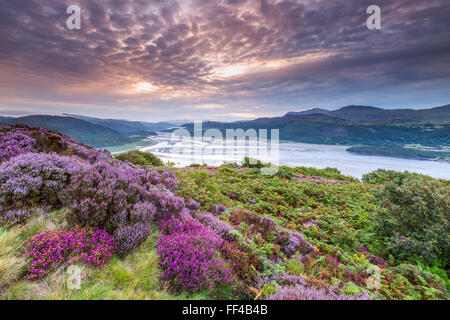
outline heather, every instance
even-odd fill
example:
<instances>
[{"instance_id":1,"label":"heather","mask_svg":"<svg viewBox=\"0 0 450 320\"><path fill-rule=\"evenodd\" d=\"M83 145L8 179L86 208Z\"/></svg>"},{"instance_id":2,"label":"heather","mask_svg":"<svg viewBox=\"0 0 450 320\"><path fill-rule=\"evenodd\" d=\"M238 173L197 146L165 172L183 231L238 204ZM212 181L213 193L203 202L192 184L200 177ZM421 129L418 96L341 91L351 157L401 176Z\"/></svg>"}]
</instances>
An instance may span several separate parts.
<instances>
[{"instance_id":1,"label":"heather","mask_svg":"<svg viewBox=\"0 0 450 320\"><path fill-rule=\"evenodd\" d=\"M32 127L22 124L6 126L0 128L0 162L6 160L18 155L30 152L41 153L56 153L65 156L76 156L91 163L101 160L112 158L110 154L107 150L101 151L97 150L85 144L79 142L58 132L49 129L37 127Z\"/></svg>"},{"instance_id":2,"label":"heather","mask_svg":"<svg viewBox=\"0 0 450 320\"><path fill-rule=\"evenodd\" d=\"M137 161L113 159L106 153L96 151L59 134L42 129L18 126L1 128L2 145L17 145L0 164L0 297L6 299L306 299L322 300L411 299L448 299L450 286L448 276L449 228L449 182L420 175L379 170L364 177L363 183L332 168L323 169L282 167L275 176L260 175L266 164L251 161L214 167L196 165L180 169ZM80 290L68 290L67 285L69 264L82 268Z\"/></svg>"},{"instance_id":3,"label":"heather","mask_svg":"<svg viewBox=\"0 0 450 320\"><path fill-rule=\"evenodd\" d=\"M168 287L170 291L179 293L185 291L194 293L205 290L217 293L223 286L230 285L232 281L232 277L230 272L226 267L224 261L216 258L216 253L220 248L222 241L216 234L206 227L192 219L185 222L174 220L168 220L161 225L161 230L163 235L158 242L158 252L160 256L160 263L162 270L162 285Z\"/></svg>"},{"instance_id":4,"label":"heather","mask_svg":"<svg viewBox=\"0 0 450 320\"><path fill-rule=\"evenodd\" d=\"M68 184L72 175L82 168L83 164L79 158L75 158L63 157L56 154L30 153L26 153L15 157L0 165L0 198L1 202L0 211L0 224L4 225L24 222L28 215L27 210L34 206L45 206L53 208L58 208L62 205L58 195Z\"/></svg>"},{"instance_id":5,"label":"heather","mask_svg":"<svg viewBox=\"0 0 450 320\"><path fill-rule=\"evenodd\" d=\"M213 211L214 220L209 213L196 214L199 220L207 223L219 231L217 218L235 228L231 232L238 240L240 249L254 261L251 270L257 269L256 275L269 275L274 272L302 277L309 291L334 287L333 291L338 297L355 295L360 298L367 298L367 294L376 299L442 299L448 297L449 282L447 277L448 263L448 250L444 251L438 244L448 245L448 221L445 215L448 211L448 192L443 182L428 178L429 187L421 188L418 177L412 177L417 188L415 193L401 185L398 199L407 199L406 195L413 197L416 201L409 200L403 203L397 203L398 230L394 230L391 210L396 206L385 202L391 202L390 187L358 182L328 168L321 173L319 169L292 168L282 167L291 173L274 176L261 176L257 170L238 170L224 166L213 171L208 168L181 169L177 171L179 194L200 204L198 211ZM405 237L419 239L420 232L430 233L410 224L408 218L400 218L408 212L412 220L421 211L424 215L420 220L422 224L434 222L426 228L439 231L431 240L434 255L426 256L427 250L408 251L409 246L395 246L395 239L404 243ZM252 281L252 291L257 298L266 295L277 288L285 288L294 297L303 297L303 289L276 283L262 285ZM408 226L413 228L407 236L402 230ZM400 175L401 180L407 180L410 174ZM322 297L333 298L322 291ZM414 279L410 272L405 270L414 270ZM309 177L304 173L315 173ZM289 296L279 294L278 298ZM391 228L386 230L384 223ZM421 251L422 255L413 254Z\"/></svg>"},{"instance_id":6,"label":"heather","mask_svg":"<svg viewBox=\"0 0 450 320\"><path fill-rule=\"evenodd\" d=\"M26 279L35 280L45 276L51 271L66 265L74 265L78 263L83 263L95 267L102 268L108 263L113 256L116 244L110 235L106 231L95 229L83 229L76 228L69 230L64 229L56 231L51 231L47 230L34 236L25 242L25 250L24 255L29 262L27 266L28 275Z\"/></svg>"},{"instance_id":7,"label":"heather","mask_svg":"<svg viewBox=\"0 0 450 320\"><path fill-rule=\"evenodd\" d=\"M66 206L70 208L67 218L71 225L85 226L103 228L111 234L118 243L118 254L128 254L148 237L151 231L151 222L155 219L170 215L180 215L184 207L184 200L175 196L168 188L173 188L172 176L163 172L147 171L118 162L100 162L82 169L72 177L71 182L61 195Z\"/></svg>"},{"instance_id":8,"label":"heather","mask_svg":"<svg viewBox=\"0 0 450 320\"><path fill-rule=\"evenodd\" d=\"M330 290L311 288L307 288L300 285L295 286L290 286L282 287L276 290L276 293L268 297L267 300L371 300L370 296L366 294L345 295L333 292L333 288L328 289Z\"/></svg>"},{"instance_id":9,"label":"heather","mask_svg":"<svg viewBox=\"0 0 450 320\"><path fill-rule=\"evenodd\" d=\"M10 131L8 132L0 132L0 162L8 160L18 155L33 152L36 141L32 138L27 135Z\"/></svg>"}]
</instances>

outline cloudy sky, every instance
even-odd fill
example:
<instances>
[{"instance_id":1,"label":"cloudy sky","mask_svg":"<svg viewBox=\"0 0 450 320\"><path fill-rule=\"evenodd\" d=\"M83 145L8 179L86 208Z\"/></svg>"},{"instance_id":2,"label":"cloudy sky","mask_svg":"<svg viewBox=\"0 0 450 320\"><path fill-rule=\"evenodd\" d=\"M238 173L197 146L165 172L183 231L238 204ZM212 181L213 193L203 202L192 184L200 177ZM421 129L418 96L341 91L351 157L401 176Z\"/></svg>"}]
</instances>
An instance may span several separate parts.
<instances>
[{"instance_id":1,"label":"cloudy sky","mask_svg":"<svg viewBox=\"0 0 450 320\"><path fill-rule=\"evenodd\" d=\"M233 120L275 115L317 107L332 109L352 104L369 105L391 108L419 108L450 104L450 0L444 0L133 0L0 0L0 115L75 113L106 118L122 118L150 121L185 119ZM366 27L367 7L372 4L380 5L382 12L382 30L370 30ZM81 30L67 30L67 7L73 4L81 6Z\"/></svg>"}]
</instances>

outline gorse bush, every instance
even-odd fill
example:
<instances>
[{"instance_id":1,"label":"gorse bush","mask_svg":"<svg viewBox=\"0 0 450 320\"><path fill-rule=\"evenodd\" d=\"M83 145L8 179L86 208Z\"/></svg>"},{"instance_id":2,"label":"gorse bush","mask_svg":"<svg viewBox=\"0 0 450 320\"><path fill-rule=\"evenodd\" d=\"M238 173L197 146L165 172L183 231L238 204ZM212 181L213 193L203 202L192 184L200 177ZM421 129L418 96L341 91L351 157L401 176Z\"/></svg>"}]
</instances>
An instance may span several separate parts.
<instances>
[{"instance_id":1,"label":"gorse bush","mask_svg":"<svg viewBox=\"0 0 450 320\"><path fill-rule=\"evenodd\" d=\"M133 150L122 154L116 155L115 154L115 158L122 161L128 161L135 165L144 166L152 166L159 167L163 166L163 162L157 157L153 154L149 152L144 152L136 150Z\"/></svg>"},{"instance_id":2,"label":"gorse bush","mask_svg":"<svg viewBox=\"0 0 450 320\"><path fill-rule=\"evenodd\" d=\"M72 175L79 171L84 166L78 158L63 157L55 154L35 154L30 153L19 155L0 165L0 219L5 220L11 218L11 222L20 216L26 217L18 211L14 212L10 210L18 210L39 205L57 208L61 206L61 202L58 195L68 184ZM18 221L23 222L21 217Z\"/></svg>"},{"instance_id":3,"label":"gorse bush","mask_svg":"<svg viewBox=\"0 0 450 320\"><path fill-rule=\"evenodd\" d=\"M394 183L389 183L378 193L385 208L378 217L376 224L377 232L387 238L389 252L400 259L416 258L429 263L438 260L445 265L449 262L450 243L449 239L450 229L449 221L450 217L450 187L441 185L436 180L420 177L406 177L400 184Z\"/></svg>"},{"instance_id":4,"label":"gorse bush","mask_svg":"<svg viewBox=\"0 0 450 320\"><path fill-rule=\"evenodd\" d=\"M67 218L70 224L74 225L104 228L112 235L118 243L118 254L125 254L131 251L149 236L153 219L171 215L180 215L185 207L184 199L175 196L168 190L164 188L166 182L172 188L171 176L167 174L161 175L157 172L149 172L116 162L100 162L92 166L86 167L75 175L70 184L62 194L63 201L70 209Z\"/></svg>"},{"instance_id":5,"label":"gorse bush","mask_svg":"<svg viewBox=\"0 0 450 320\"><path fill-rule=\"evenodd\" d=\"M191 218L187 221L168 220L161 225L161 229L162 235L158 242L158 252L160 256L160 263L162 270L162 285L169 288L170 291L178 293L185 291L194 293L205 290L213 291L232 283L232 276L230 272L226 267L225 262L215 257L222 243L222 239L208 228Z\"/></svg>"},{"instance_id":6,"label":"gorse bush","mask_svg":"<svg viewBox=\"0 0 450 320\"><path fill-rule=\"evenodd\" d=\"M29 280L36 280L41 278L53 270L68 265L73 265L81 262L88 265L101 268L107 264L114 255L116 245L112 237L106 231L88 228L76 228L69 230L65 229L57 231L45 231L34 236L26 241L26 249L24 255L28 262L27 272Z\"/></svg>"}]
</instances>

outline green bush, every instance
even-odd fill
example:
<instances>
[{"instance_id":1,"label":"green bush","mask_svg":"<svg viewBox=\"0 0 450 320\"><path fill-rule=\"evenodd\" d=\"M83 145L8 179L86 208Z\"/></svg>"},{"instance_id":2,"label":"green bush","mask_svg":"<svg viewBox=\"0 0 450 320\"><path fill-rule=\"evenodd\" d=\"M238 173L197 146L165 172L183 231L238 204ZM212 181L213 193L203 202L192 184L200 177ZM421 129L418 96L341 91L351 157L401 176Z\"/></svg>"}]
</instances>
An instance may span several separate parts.
<instances>
[{"instance_id":1,"label":"green bush","mask_svg":"<svg viewBox=\"0 0 450 320\"><path fill-rule=\"evenodd\" d=\"M397 185L402 185L403 181L409 178L420 177L426 177L416 173L412 173L407 171L403 172L394 171L392 170L378 169L378 170L371 172L367 174L363 175L362 179L363 183L369 184L382 185L389 183L393 183Z\"/></svg>"},{"instance_id":2,"label":"green bush","mask_svg":"<svg viewBox=\"0 0 450 320\"><path fill-rule=\"evenodd\" d=\"M116 159L123 161L128 161L134 164L134 165L145 166L153 166L158 167L163 166L163 162L157 157L153 154L149 152L144 152L136 150L132 150L115 156Z\"/></svg>"},{"instance_id":3,"label":"green bush","mask_svg":"<svg viewBox=\"0 0 450 320\"><path fill-rule=\"evenodd\" d=\"M428 263L440 263L444 265L449 264L450 240L449 242L450 227L449 223L450 213L449 195L450 188L441 184L436 180L419 176L411 176L390 182L378 192L384 207L383 211L379 214L376 220L376 231L387 239L389 252L399 259L407 259L418 260Z\"/></svg>"},{"instance_id":4,"label":"green bush","mask_svg":"<svg viewBox=\"0 0 450 320\"><path fill-rule=\"evenodd\" d=\"M279 168L277 175L280 178L291 180L294 175L292 172L287 169L282 167L283 168Z\"/></svg>"},{"instance_id":5,"label":"green bush","mask_svg":"<svg viewBox=\"0 0 450 320\"><path fill-rule=\"evenodd\" d=\"M260 169L267 166L270 166L270 164L266 164L262 162L259 160L247 157L245 157L242 162L242 167L247 168L256 168Z\"/></svg>"},{"instance_id":6,"label":"green bush","mask_svg":"<svg viewBox=\"0 0 450 320\"><path fill-rule=\"evenodd\" d=\"M296 174L299 174L309 176L313 176L336 180L346 181L353 182L358 182L360 181L356 178L342 174L337 168L334 168L328 167L324 169L320 169L308 167L299 167L291 168L287 167L283 167L281 168L286 168L292 172Z\"/></svg>"}]
</instances>

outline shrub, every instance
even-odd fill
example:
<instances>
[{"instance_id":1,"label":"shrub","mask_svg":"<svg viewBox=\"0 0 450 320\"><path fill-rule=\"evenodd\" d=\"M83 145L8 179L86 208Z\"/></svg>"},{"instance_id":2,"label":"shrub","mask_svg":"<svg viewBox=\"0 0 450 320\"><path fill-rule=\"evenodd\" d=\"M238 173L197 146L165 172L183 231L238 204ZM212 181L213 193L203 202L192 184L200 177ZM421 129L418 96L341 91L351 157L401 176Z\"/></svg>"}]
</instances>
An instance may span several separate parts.
<instances>
[{"instance_id":1,"label":"shrub","mask_svg":"<svg viewBox=\"0 0 450 320\"><path fill-rule=\"evenodd\" d=\"M189 199L187 203L187 207L192 210L198 210L200 207L200 203L192 199Z\"/></svg>"},{"instance_id":2,"label":"shrub","mask_svg":"<svg viewBox=\"0 0 450 320\"><path fill-rule=\"evenodd\" d=\"M36 127L31 127L21 124L17 124L15 125L7 126L0 128L0 132L3 136L6 141L13 141L8 143L17 145L16 139L12 137L15 135L20 135L20 144L25 151L21 153L29 152L49 153L56 153L65 156L76 156L91 163L92 163L102 160L111 159L111 155L107 150L100 151L88 146L58 132L44 128Z\"/></svg>"},{"instance_id":3,"label":"shrub","mask_svg":"<svg viewBox=\"0 0 450 320\"><path fill-rule=\"evenodd\" d=\"M448 197L450 191L450 187L441 185L436 180L419 177L408 177L399 185L389 182L379 193L384 209L376 218L376 231L387 238L389 251L399 259L416 258L429 263L440 258L442 263L448 263L448 253L450 249L450 243L448 239L450 232L450 201Z\"/></svg>"},{"instance_id":4,"label":"shrub","mask_svg":"<svg viewBox=\"0 0 450 320\"><path fill-rule=\"evenodd\" d=\"M65 203L71 208L67 216L69 223L76 225L104 228L112 235L118 243L118 254L125 254L131 251L150 235L151 227L151 220L165 216L181 214L185 206L183 199L175 196L163 186L165 181L157 172L151 172L114 162L100 162L92 166L84 168L74 176L71 183L62 194Z\"/></svg>"},{"instance_id":5,"label":"shrub","mask_svg":"<svg viewBox=\"0 0 450 320\"><path fill-rule=\"evenodd\" d=\"M401 185L407 179L417 177L427 177L416 173L407 172L409 171L401 172L391 170L379 169L377 170L363 175L362 179L363 183L379 185L384 185L388 183L392 183L396 185Z\"/></svg>"},{"instance_id":6,"label":"shrub","mask_svg":"<svg viewBox=\"0 0 450 320\"><path fill-rule=\"evenodd\" d=\"M58 196L59 192L69 183L71 176L77 172L84 166L78 159L74 158L63 157L55 154L33 154L29 153L15 157L4 163L0 166L0 218L6 223L15 221L19 217L23 217L16 221L24 222L22 218L26 216L18 211L32 206L39 205L49 206L56 208L60 207L61 203Z\"/></svg>"},{"instance_id":7,"label":"shrub","mask_svg":"<svg viewBox=\"0 0 450 320\"><path fill-rule=\"evenodd\" d=\"M195 293L203 290L207 290L211 291L232 283L232 279L231 274L222 261L216 258L216 252L220 248L222 241L214 232L193 219L189 219L185 222L183 222L172 219L167 221L161 225L161 229L163 236L159 239L157 248L160 256L160 263L162 270L162 285L167 286L170 291L178 293L185 291Z\"/></svg>"},{"instance_id":8,"label":"shrub","mask_svg":"<svg viewBox=\"0 0 450 320\"><path fill-rule=\"evenodd\" d=\"M286 168L283 167L278 170L277 176L281 178L291 180L293 177L294 176L292 172Z\"/></svg>"},{"instance_id":9,"label":"shrub","mask_svg":"<svg viewBox=\"0 0 450 320\"><path fill-rule=\"evenodd\" d=\"M386 263L383 259L372 255L370 251L364 246L361 246L358 250L358 252L363 254L366 259L371 263L380 267L386 267Z\"/></svg>"},{"instance_id":10,"label":"shrub","mask_svg":"<svg viewBox=\"0 0 450 320\"><path fill-rule=\"evenodd\" d=\"M249 158L250 157L245 157L242 161L241 166L247 168L256 168L260 169L270 165L271 164L266 164L257 159Z\"/></svg>"},{"instance_id":11,"label":"shrub","mask_svg":"<svg viewBox=\"0 0 450 320\"><path fill-rule=\"evenodd\" d=\"M26 135L19 133L17 133L10 131L6 132L0 132L0 162L8 160L18 155L33 152L36 141L32 138Z\"/></svg>"},{"instance_id":12,"label":"shrub","mask_svg":"<svg viewBox=\"0 0 450 320\"><path fill-rule=\"evenodd\" d=\"M136 150L132 150L115 156L116 159L123 161L128 161L135 165L144 166L152 166L159 167L163 166L163 162L157 157L153 154L149 152L144 152Z\"/></svg>"},{"instance_id":13,"label":"shrub","mask_svg":"<svg viewBox=\"0 0 450 320\"><path fill-rule=\"evenodd\" d=\"M206 226L213 230L222 238L229 241L235 241L236 237L229 232L235 229L231 225L210 213L206 213L194 212L193 216Z\"/></svg>"},{"instance_id":14,"label":"shrub","mask_svg":"<svg viewBox=\"0 0 450 320\"><path fill-rule=\"evenodd\" d=\"M0 227L10 227L17 224L22 224L26 222L31 216L31 214L29 210L17 209L13 209L1 213L0 216Z\"/></svg>"},{"instance_id":15,"label":"shrub","mask_svg":"<svg viewBox=\"0 0 450 320\"><path fill-rule=\"evenodd\" d=\"M107 264L113 256L116 245L111 236L105 231L97 229L86 228L84 229L77 228L72 230L46 231L39 233L26 241L26 249L24 255L29 261L27 269L29 275L26 277L30 280L36 280L41 278L57 268L67 265L72 265L81 262L88 265L101 268Z\"/></svg>"},{"instance_id":16,"label":"shrub","mask_svg":"<svg viewBox=\"0 0 450 320\"><path fill-rule=\"evenodd\" d=\"M337 168L332 168L328 167L324 169L320 169L308 167L297 167L293 168L285 167L280 167L286 169L294 173L302 175L319 177L336 180L352 182L356 182L360 181L356 178L342 174Z\"/></svg>"},{"instance_id":17,"label":"shrub","mask_svg":"<svg viewBox=\"0 0 450 320\"><path fill-rule=\"evenodd\" d=\"M328 289L311 287L306 287L300 284L296 284L298 285L291 286L278 287L275 294L268 297L267 300L373 300L370 296L365 293L360 293L353 295L347 295L336 293L337 289L338 288L332 287Z\"/></svg>"}]
</instances>

